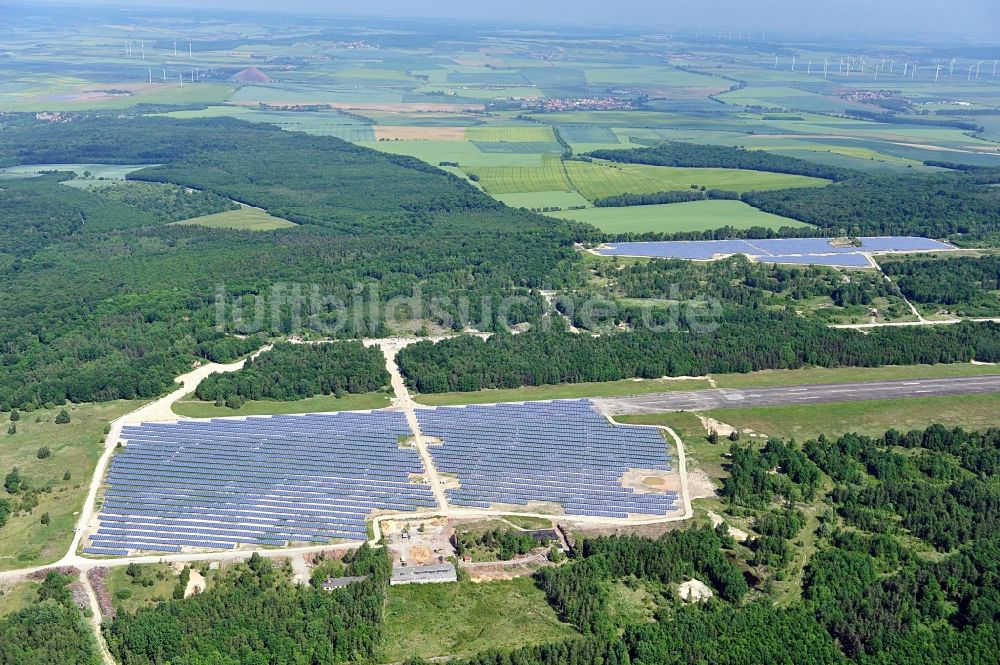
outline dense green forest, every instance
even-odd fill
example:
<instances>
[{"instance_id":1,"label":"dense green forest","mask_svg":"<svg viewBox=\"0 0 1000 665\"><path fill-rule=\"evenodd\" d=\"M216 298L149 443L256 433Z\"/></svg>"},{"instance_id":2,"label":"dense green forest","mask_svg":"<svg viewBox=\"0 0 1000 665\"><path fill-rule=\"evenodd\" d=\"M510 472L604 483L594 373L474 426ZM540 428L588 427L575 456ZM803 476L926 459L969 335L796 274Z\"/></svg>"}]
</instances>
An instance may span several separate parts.
<instances>
[{"instance_id":1,"label":"dense green forest","mask_svg":"<svg viewBox=\"0 0 1000 665\"><path fill-rule=\"evenodd\" d=\"M16 612L0 619L0 663L7 665L97 665L101 662L93 634L87 625L68 588L73 578L51 570L39 587L35 602Z\"/></svg>"},{"instance_id":2,"label":"dense green forest","mask_svg":"<svg viewBox=\"0 0 1000 665\"><path fill-rule=\"evenodd\" d=\"M740 254L719 261L697 262L675 259L622 263L615 259L597 262L590 266L594 280L588 287L567 290L555 298L556 307L579 328L597 330L622 323L634 328L647 326L649 321L662 321L670 307L662 302L692 303L712 297L724 306L758 308L794 307L808 318L824 322L843 316L868 316L868 307L877 303L884 316L891 318L910 315L910 311L896 287L874 271L852 271L847 279L843 272L822 266L802 266L755 263ZM803 301L822 304L811 309L802 307ZM635 299L650 300L639 304Z\"/></svg>"},{"instance_id":3,"label":"dense green forest","mask_svg":"<svg viewBox=\"0 0 1000 665\"><path fill-rule=\"evenodd\" d=\"M328 592L306 585L292 585L288 570L278 568L270 561L254 554L247 564L238 564L215 577L209 589L186 599L167 601L132 614L120 612L104 631L111 652L120 662L132 665L166 665L170 663L211 663L215 665L242 665L248 663L330 663L362 661L373 658L379 641L384 605L392 565L384 549L364 546L346 557L348 575L366 576L365 580Z\"/></svg>"},{"instance_id":4,"label":"dense green forest","mask_svg":"<svg viewBox=\"0 0 1000 665\"><path fill-rule=\"evenodd\" d=\"M322 344L308 344L280 343L255 358L248 359L242 369L232 373L212 374L201 382L194 393L198 399L229 405L236 408L245 400L268 400L293 401L318 395L373 392L389 385L390 377L385 365L385 359L378 347L365 347L359 340Z\"/></svg>"},{"instance_id":5,"label":"dense green forest","mask_svg":"<svg viewBox=\"0 0 1000 665\"><path fill-rule=\"evenodd\" d=\"M984 181L961 172L948 174L866 175L835 183L827 187L745 193L741 198L745 202L764 211L810 223L835 235L881 236L886 235L917 235L971 244L995 244L1000 242L1000 189L989 185L1000 181L1000 174L995 174Z\"/></svg>"},{"instance_id":6,"label":"dense green forest","mask_svg":"<svg viewBox=\"0 0 1000 665\"><path fill-rule=\"evenodd\" d=\"M746 203L767 212L812 224L828 235L880 236L885 235L914 235L950 239L956 242L1000 244L1000 189L989 186L1000 183L1000 170L972 167L946 173L922 174L866 174L760 151L668 141L652 147L629 150L599 150L591 156L620 162L670 166L712 166L772 171L826 178L834 181L830 186L749 192L739 197ZM717 237L733 237L764 232L752 230ZM780 235L797 235L802 232L782 229ZM696 234L676 234L675 239L685 239Z\"/></svg>"},{"instance_id":7,"label":"dense green forest","mask_svg":"<svg viewBox=\"0 0 1000 665\"><path fill-rule=\"evenodd\" d=\"M137 208L118 186L103 194L58 184L65 174L7 182L0 194L0 309L6 317L0 336L0 410L77 401L153 397L163 392L195 359L230 360L259 346L259 340L226 342L225 333L271 333L313 328L338 337L387 336L386 311L372 305L419 294L426 311L405 304L394 312L397 317L431 321L456 330L469 326L489 330L500 326L500 303L511 294L521 299L508 313L513 322L537 320L545 311L544 299L529 290L563 274L559 266L574 257L572 225L504 207L463 181L415 159L378 153L329 137L308 136L229 119L182 120L80 116L71 123L42 124L26 116L6 116L0 138L0 163L158 163L162 166L131 173L134 180L168 182L208 193L201 196L244 201L301 224L296 228L264 233L163 225L163 217ZM177 188L158 189L166 196Z\"/></svg>"},{"instance_id":8,"label":"dense green forest","mask_svg":"<svg viewBox=\"0 0 1000 665\"><path fill-rule=\"evenodd\" d=\"M617 162L676 167L730 168L799 175L838 181L850 178L853 171L759 150L747 150L742 148L697 144L675 141L667 141L648 148L632 149L613 149L599 150L588 154L592 157Z\"/></svg>"},{"instance_id":9,"label":"dense green forest","mask_svg":"<svg viewBox=\"0 0 1000 665\"><path fill-rule=\"evenodd\" d=\"M596 207L616 207L667 204L702 200L708 198L717 199L739 199L739 194L717 190L706 192L696 189L691 190L667 191L644 194L623 194L595 199L592 204Z\"/></svg>"},{"instance_id":10,"label":"dense green forest","mask_svg":"<svg viewBox=\"0 0 1000 665\"><path fill-rule=\"evenodd\" d=\"M904 295L913 302L943 308L962 316L996 316L1000 311L1000 255L984 255L935 258L921 256L883 262L882 271L893 278Z\"/></svg>"},{"instance_id":11,"label":"dense green forest","mask_svg":"<svg viewBox=\"0 0 1000 665\"><path fill-rule=\"evenodd\" d=\"M992 476L1000 463L1000 429L977 433L935 426L903 434L892 429L879 438L854 435L810 440L803 445L771 439L764 446L731 444L732 469L722 493L731 501L731 513L756 515L750 540L738 545L723 526L670 532L656 540L633 536L583 538L567 565L540 570L535 576L555 609L588 636L584 639L507 651L497 650L458 662L462 665L570 665L600 663L647 665L674 663L766 664L775 663L979 663L991 661L1000 643L1000 542L997 525L1000 496ZM802 594L780 605L773 603L772 580L784 578L782 549L804 557L801 541L803 529L813 530L816 550L807 558L799 585ZM613 611L614 587L621 585L659 598L654 621L629 621ZM711 583L717 597L701 603L685 604L676 597L676 583L694 577ZM817 513L818 518L807 528L803 510ZM946 543L930 533L950 535ZM972 527L968 515L982 523ZM407 665L424 665L416 658Z\"/></svg>"},{"instance_id":12,"label":"dense green forest","mask_svg":"<svg viewBox=\"0 0 1000 665\"><path fill-rule=\"evenodd\" d=\"M560 332L533 331L518 335L497 334L486 340L468 337L450 339L434 343L427 341L407 346L396 357L405 378L420 392L429 393L564 383L755 371L763 369L788 369L811 365L829 367L898 365L1000 360L1000 324L976 323L908 328L881 328L866 335L850 330L834 329L804 320L793 312L725 309L716 329L709 333L678 334L674 331L655 331L643 328L627 333L615 333L597 337Z\"/></svg>"}]
</instances>

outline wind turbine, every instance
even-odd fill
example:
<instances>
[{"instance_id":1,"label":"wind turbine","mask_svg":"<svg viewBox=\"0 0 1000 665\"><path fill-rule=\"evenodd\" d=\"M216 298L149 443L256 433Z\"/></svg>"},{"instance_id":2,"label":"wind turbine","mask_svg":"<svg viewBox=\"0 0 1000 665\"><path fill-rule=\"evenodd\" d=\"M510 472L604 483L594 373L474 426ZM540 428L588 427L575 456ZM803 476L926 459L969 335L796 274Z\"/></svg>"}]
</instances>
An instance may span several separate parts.
<instances>
[{"instance_id":1,"label":"wind turbine","mask_svg":"<svg viewBox=\"0 0 1000 665\"><path fill-rule=\"evenodd\" d=\"M992 76L996 77L997 68L998 64L998 60L995 60L994 63Z\"/></svg>"},{"instance_id":2,"label":"wind turbine","mask_svg":"<svg viewBox=\"0 0 1000 665\"><path fill-rule=\"evenodd\" d=\"M183 88L183 73L180 73L179 76L180 87Z\"/></svg>"},{"instance_id":3,"label":"wind turbine","mask_svg":"<svg viewBox=\"0 0 1000 665\"><path fill-rule=\"evenodd\" d=\"M941 66L939 63L936 67L934 82L938 82L939 74L940 74Z\"/></svg>"},{"instance_id":4,"label":"wind turbine","mask_svg":"<svg viewBox=\"0 0 1000 665\"><path fill-rule=\"evenodd\" d=\"M148 68L148 73L149 81L150 85L152 83L152 79L151 68Z\"/></svg>"},{"instance_id":5,"label":"wind turbine","mask_svg":"<svg viewBox=\"0 0 1000 665\"><path fill-rule=\"evenodd\" d=\"M791 72L795 73L795 66L796 60L795 56L792 57L791 66Z\"/></svg>"},{"instance_id":6,"label":"wind turbine","mask_svg":"<svg viewBox=\"0 0 1000 665\"><path fill-rule=\"evenodd\" d=\"M828 62L828 61L825 57L824 59L823 74L825 80L827 78Z\"/></svg>"},{"instance_id":7,"label":"wind turbine","mask_svg":"<svg viewBox=\"0 0 1000 665\"><path fill-rule=\"evenodd\" d=\"M778 70L779 58L776 54L775 59L774 70Z\"/></svg>"},{"instance_id":8,"label":"wind turbine","mask_svg":"<svg viewBox=\"0 0 1000 665\"><path fill-rule=\"evenodd\" d=\"M143 61L145 60L144 49L144 41L140 41L141 51L141 57Z\"/></svg>"},{"instance_id":9,"label":"wind turbine","mask_svg":"<svg viewBox=\"0 0 1000 665\"><path fill-rule=\"evenodd\" d=\"M808 61L807 68L807 76L810 75L811 75L811 61Z\"/></svg>"},{"instance_id":10,"label":"wind turbine","mask_svg":"<svg viewBox=\"0 0 1000 665\"><path fill-rule=\"evenodd\" d=\"M874 65L873 67L874 71L874 80L878 81L877 80L879 68L878 65Z\"/></svg>"},{"instance_id":11,"label":"wind turbine","mask_svg":"<svg viewBox=\"0 0 1000 665\"><path fill-rule=\"evenodd\" d=\"M167 81L167 77L166 72L164 67L162 70L162 78L165 83Z\"/></svg>"},{"instance_id":12,"label":"wind turbine","mask_svg":"<svg viewBox=\"0 0 1000 665\"><path fill-rule=\"evenodd\" d=\"M173 54L175 58L177 55L177 45L176 40L173 40Z\"/></svg>"},{"instance_id":13,"label":"wind turbine","mask_svg":"<svg viewBox=\"0 0 1000 665\"><path fill-rule=\"evenodd\" d=\"M904 63L904 71L902 75L905 78L907 75L909 65L908 61L907 63Z\"/></svg>"},{"instance_id":14,"label":"wind turbine","mask_svg":"<svg viewBox=\"0 0 1000 665\"><path fill-rule=\"evenodd\" d=\"M917 69L917 67L914 63L914 65L911 69L911 79L915 78L915 74Z\"/></svg>"},{"instance_id":15,"label":"wind turbine","mask_svg":"<svg viewBox=\"0 0 1000 665\"><path fill-rule=\"evenodd\" d=\"M980 67L983 61L979 61L976 65L976 74L975 78L979 80L980 71Z\"/></svg>"},{"instance_id":16,"label":"wind turbine","mask_svg":"<svg viewBox=\"0 0 1000 665\"><path fill-rule=\"evenodd\" d=\"M952 59L950 63L949 74L949 76L953 76L954 67L955 63L955 59Z\"/></svg>"},{"instance_id":17,"label":"wind turbine","mask_svg":"<svg viewBox=\"0 0 1000 665\"><path fill-rule=\"evenodd\" d=\"M193 58L192 42L189 41L189 59Z\"/></svg>"},{"instance_id":18,"label":"wind turbine","mask_svg":"<svg viewBox=\"0 0 1000 665\"><path fill-rule=\"evenodd\" d=\"M968 76L967 81L971 81L972 79L972 73L975 66L974 65L970 65L968 71Z\"/></svg>"}]
</instances>

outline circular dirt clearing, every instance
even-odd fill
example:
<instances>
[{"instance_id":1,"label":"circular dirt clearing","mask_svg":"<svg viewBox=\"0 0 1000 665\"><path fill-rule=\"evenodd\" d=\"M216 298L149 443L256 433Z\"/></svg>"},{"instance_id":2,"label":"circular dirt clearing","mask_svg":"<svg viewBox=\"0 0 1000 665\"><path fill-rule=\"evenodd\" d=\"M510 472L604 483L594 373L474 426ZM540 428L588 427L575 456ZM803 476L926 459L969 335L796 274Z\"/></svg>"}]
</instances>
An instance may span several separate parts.
<instances>
[{"instance_id":1,"label":"circular dirt clearing","mask_svg":"<svg viewBox=\"0 0 1000 665\"><path fill-rule=\"evenodd\" d=\"M666 480L661 477L654 476L650 476L643 479L643 484L647 486L657 488L662 487L666 484Z\"/></svg>"},{"instance_id":2,"label":"circular dirt clearing","mask_svg":"<svg viewBox=\"0 0 1000 665\"><path fill-rule=\"evenodd\" d=\"M418 565L422 565L429 561L431 556L430 548L420 545L416 545L410 548L410 559Z\"/></svg>"}]
</instances>

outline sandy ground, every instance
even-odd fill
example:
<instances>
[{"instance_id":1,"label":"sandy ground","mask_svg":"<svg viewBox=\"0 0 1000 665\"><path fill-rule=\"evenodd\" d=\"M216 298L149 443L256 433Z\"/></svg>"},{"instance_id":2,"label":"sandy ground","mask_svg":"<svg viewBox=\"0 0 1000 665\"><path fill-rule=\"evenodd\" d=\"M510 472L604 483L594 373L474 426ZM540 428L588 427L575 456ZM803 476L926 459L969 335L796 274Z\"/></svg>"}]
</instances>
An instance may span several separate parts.
<instances>
[{"instance_id":1,"label":"sandy ground","mask_svg":"<svg viewBox=\"0 0 1000 665\"><path fill-rule=\"evenodd\" d=\"M697 414L696 414L706 432L710 434L714 430L720 437L724 437L728 436L735 431L735 427L714 419Z\"/></svg>"},{"instance_id":2,"label":"sandy ground","mask_svg":"<svg viewBox=\"0 0 1000 665\"><path fill-rule=\"evenodd\" d=\"M201 573L193 569L190 571L190 577L185 592L184 597L186 598L196 593L200 593L204 591L206 587L206 582Z\"/></svg>"},{"instance_id":3,"label":"sandy ground","mask_svg":"<svg viewBox=\"0 0 1000 665\"><path fill-rule=\"evenodd\" d=\"M720 437L727 437L734 432L736 428L721 421L708 417L696 414L704 428L706 433L709 434L714 430ZM760 434L751 429L746 428L740 431L740 432L751 437L764 437L765 435Z\"/></svg>"},{"instance_id":4,"label":"sandy ground","mask_svg":"<svg viewBox=\"0 0 1000 665\"><path fill-rule=\"evenodd\" d=\"M710 587L699 580L695 579L691 579L679 585L678 592L681 599L691 602L699 602L711 598L714 594Z\"/></svg>"},{"instance_id":5,"label":"sandy ground","mask_svg":"<svg viewBox=\"0 0 1000 665\"><path fill-rule=\"evenodd\" d=\"M688 486L692 499L712 498L717 495L717 487L710 477L703 471L695 467L688 470Z\"/></svg>"},{"instance_id":6,"label":"sandy ground","mask_svg":"<svg viewBox=\"0 0 1000 665\"><path fill-rule=\"evenodd\" d=\"M746 541L749 537L748 533L731 525L727 525L729 533L735 539L740 542ZM717 526L720 524L724 523L724 519L719 515L712 511L708 511L708 515L712 522L713 526Z\"/></svg>"},{"instance_id":7,"label":"sandy ground","mask_svg":"<svg viewBox=\"0 0 1000 665\"><path fill-rule=\"evenodd\" d=\"M449 141L461 141L465 139L465 127L434 127L377 125L373 128L377 140L426 140Z\"/></svg>"}]
</instances>

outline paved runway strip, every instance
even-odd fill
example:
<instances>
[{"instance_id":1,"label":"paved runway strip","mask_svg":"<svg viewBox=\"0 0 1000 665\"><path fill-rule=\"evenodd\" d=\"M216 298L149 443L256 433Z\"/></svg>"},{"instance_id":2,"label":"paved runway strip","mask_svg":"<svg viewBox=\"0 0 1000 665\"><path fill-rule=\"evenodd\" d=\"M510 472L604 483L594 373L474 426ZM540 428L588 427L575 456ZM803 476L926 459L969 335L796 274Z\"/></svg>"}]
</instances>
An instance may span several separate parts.
<instances>
[{"instance_id":1,"label":"paved runway strip","mask_svg":"<svg viewBox=\"0 0 1000 665\"><path fill-rule=\"evenodd\" d=\"M676 392L594 399L599 409L607 415L617 415L733 408L893 399L920 397L969 395L1000 392L1000 375L983 375L985 376L932 379L916 379L771 387L752 389L714 389L684 392Z\"/></svg>"}]
</instances>

